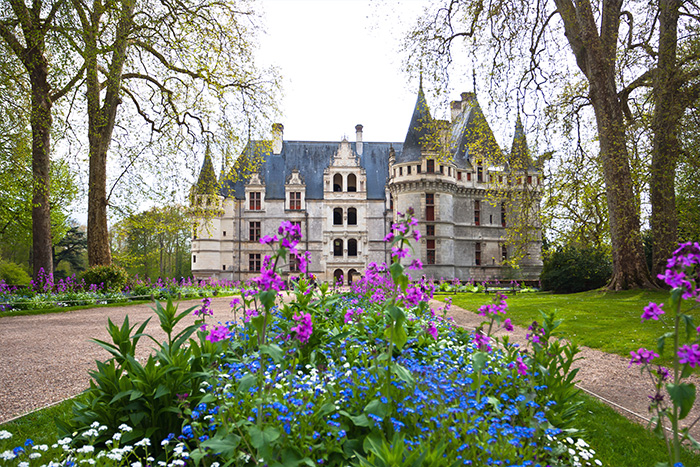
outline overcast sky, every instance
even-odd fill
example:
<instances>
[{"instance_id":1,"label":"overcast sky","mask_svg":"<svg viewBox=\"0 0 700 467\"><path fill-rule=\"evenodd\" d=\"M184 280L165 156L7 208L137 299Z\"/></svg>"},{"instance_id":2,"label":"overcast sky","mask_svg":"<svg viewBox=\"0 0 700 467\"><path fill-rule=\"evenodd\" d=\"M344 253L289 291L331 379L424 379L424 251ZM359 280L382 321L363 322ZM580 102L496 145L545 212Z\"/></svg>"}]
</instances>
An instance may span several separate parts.
<instances>
[{"instance_id":1,"label":"overcast sky","mask_svg":"<svg viewBox=\"0 0 700 467\"><path fill-rule=\"evenodd\" d=\"M412 23L425 4L424 0L385 1L371 0L262 0L266 33L261 39L260 61L264 64L278 66L283 77L284 97L281 106L285 140L338 141L344 136L354 140L356 123L364 125L364 141L380 141L403 142L410 120L419 85L416 79L409 82L409 76L402 71L399 53L399 44L406 26Z\"/></svg>"}]
</instances>

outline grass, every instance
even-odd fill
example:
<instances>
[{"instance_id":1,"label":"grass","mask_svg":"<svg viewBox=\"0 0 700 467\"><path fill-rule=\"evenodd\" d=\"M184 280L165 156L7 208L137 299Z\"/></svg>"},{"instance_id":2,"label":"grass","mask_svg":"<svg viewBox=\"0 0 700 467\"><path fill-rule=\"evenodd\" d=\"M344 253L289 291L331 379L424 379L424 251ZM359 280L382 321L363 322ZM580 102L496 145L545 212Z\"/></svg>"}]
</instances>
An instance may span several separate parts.
<instances>
[{"instance_id":1,"label":"grass","mask_svg":"<svg viewBox=\"0 0 700 467\"><path fill-rule=\"evenodd\" d=\"M564 336L577 344L628 357L631 351L644 347L655 351L658 337L668 330L662 321L641 321L642 310L650 302L669 303L669 293L660 291L654 291L632 290L634 291L613 292L591 291L573 294L526 293L509 296L507 314L515 324L527 327L534 321L542 321L540 310L547 311L556 310L558 318L564 320L560 328ZM482 305L490 303L494 295L471 293L462 293L450 296L454 304L466 310L475 311ZM668 353L660 359L660 363L669 365L671 361ZM700 316L700 309L690 313L698 323ZM435 298L445 301L446 296L440 295Z\"/></svg>"},{"instance_id":2,"label":"grass","mask_svg":"<svg viewBox=\"0 0 700 467\"><path fill-rule=\"evenodd\" d=\"M0 318L5 317L17 316L36 315L55 313L59 313L71 311L87 309L126 306L137 305L149 303L153 302L150 300L135 300L133 301L127 301L105 304L84 305L68 307L57 307L41 309L28 310L6 311L0 312Z\"/></svg>"},{"instance_id":3,"label":"grass","mask_svg":"<svg viewBox=\"0 0 700 467\"><path fill-rule=\"evenodd\" d=\"M30 413L12 421L0 425L0 430L6 430L12 433L13 437L7 440L0 440L0 452L7 450L11 450L15 447L23 444L26 439L31 439L37 444L52 444L61 436L56 425L57 420L66 421L72 416L72 409L74 402L79 401L85 402L83 395L79 395L74 398L67 399L59 403Z\"/></svg>"},{"instance_id":4,"label":"grass","mask_svg":"<svg viewBox=\"0 0 700 467\"><path fill-rule=\"evenodd\" d=\"M578 410L577 423L580 428L585 431L584 438L596 452L596 458L602 461L605 466L616 467L638 467L653 466L659 463L668 461L666 444L643 426L627 419L605 404L585 394L580 394L583 404ZM700 453L684 450L682 454L682 462L687 467L700 465Z\"/></svg>"}]
</instances>

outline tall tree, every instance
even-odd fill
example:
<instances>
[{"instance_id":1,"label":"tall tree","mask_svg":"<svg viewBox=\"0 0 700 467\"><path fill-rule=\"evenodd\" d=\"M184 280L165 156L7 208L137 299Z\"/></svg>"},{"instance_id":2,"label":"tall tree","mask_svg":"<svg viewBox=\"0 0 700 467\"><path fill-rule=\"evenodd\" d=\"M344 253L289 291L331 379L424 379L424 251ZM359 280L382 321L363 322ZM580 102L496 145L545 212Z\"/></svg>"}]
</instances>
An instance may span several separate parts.
<instances>
[{"instance_id":1,"label":"tall tree","mask_svg":"<svg viewBox=\"0 0 700 467\"><path fill-rule=\"evenodd\" d=\"M561 73L565 66L564 49L568 49L587 85L588 99L594 111L599 149L598 159L602 169L605 185L614 271L609 287L613 290L653 286L645 263L640 234L640 219L632 182L622 106L618 93L619 87L618 51L623 0L602 0L594 5L589 1L555 0L538 2L503 0L444 0L429 19L424 19L411 37L414 43L424 45L443 64L452 60L452 50L459 39L466 39L475 47L491 47L491 70L497 80L504 71L515 67L524 70L517 86L524 88L531 84L536 92L542 92L543 83ZM551 59L551 69L547 69L542 62Z\"/></svg>"},{"instance_id":2,"label":"tall tree","mask_svg":"<svg viewBox=\"0 0 700 467\"><path fill-rule=\"evenodd\" d=\"M10 58L19 62L26 72L25 78L30 84L30 121L32 132L32 260L35 277L41 269L48 273L53 273L50 204L49 195L51 187L50 169L52 114L53 104L63 96L67 94L80 78L83 69L70 71L74 75L66 80L66 69L62 66L52 66L50 60L61 61L70 51L56 30L58 16L66 1L56 0L49 2L34 0L29 7L23 0L2 0L0 4L0 35L4 51Z\"/></svg>"},{"instance_id":3,"label":"tall tree","mask_svg":"<svg viewBox=\"0 0 700 467\"><path fill-rule=\"evenodd\" d=\"M131 110L150 126L151 135L167 135L172 138L182 139L180 128L200 139L203 133L220 134L229 139L231 113L247 115L252 121L254 112L265 112L272 104L272 94L277 84L274 73L267 74L255 67L253 58L255 23L251 2L244 0L165 1L139 2L132 0L94 0L90 6L79 0L70 0L81 22L82 53L86 63L86 72L89 150L90 154L88 208L88 255L90 265L109 264L111 259L107 222L108 196L107 190L108 154L118 116L118 110L125 99L131 106Z\"/></svg>"}]
</instances>

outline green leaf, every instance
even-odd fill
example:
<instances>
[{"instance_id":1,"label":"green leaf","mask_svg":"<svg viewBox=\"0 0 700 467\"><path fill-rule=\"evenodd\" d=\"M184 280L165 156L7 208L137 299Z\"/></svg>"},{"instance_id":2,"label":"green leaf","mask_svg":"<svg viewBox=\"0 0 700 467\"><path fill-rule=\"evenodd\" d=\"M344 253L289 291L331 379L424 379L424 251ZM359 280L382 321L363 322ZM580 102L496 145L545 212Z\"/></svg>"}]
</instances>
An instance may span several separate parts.
<instances>
[{"instance_id":1,"label":"green leaf","mask_svg":"<svg viewBox=\"0 0 700 467\"><path fill-rule=\"evenodd\" d=\"M259 292L258 297L261 303L266 311L271 309L275 305L276 295L277 297L277 292L273 290L267 290L269 291Z\"/></svg>"},{"instance_id":2,"label":"green leaf","mask_svg":"<svg viewBox=\"0 0 700 467\"><path fill-rule=\"evenodd\" d=\"M696 390L694 385L689 383L681 383L677 384L667 384L666 388L675 406L680 407L679 420L684 419L688 414L694 403L696 396Z\"/></svg>"},{"instance_id":3,"label":"green leaf","mask_svg":"<svg viewBox=\"0 0 700 467\"><path fill-rule=\"evenodd\" d=\"M481 352L475 352L472 356L472 364L475 374L480 374L482 370L486 367L486 363L488 358L488 354Z\"/></svg>"},{"instance_id":4,"label":"green leaf","mask_svg":"<svg viewBox=\"0 0 700 467\"><path fill-rule=\"evenodd\" d=\"M274 344L270 344L268 345L264 345L260 347L260 353L268 355L272 358L274 362L278 364L282 362L284 358L284 352L278 345Z\"/></svg>"},{"instance_id":5,"label":"green leaf","mask_svg":"<svg viewBox=\"0 0 700 467\"><path fill-rule=\"evenodd\" d=\"M202 447L211 449L214 453L219 454L223 457L228 457L235 453L236 449L239 445L241 440L240 436L230 432L226 437L221 438L215 437L205 441L201 445ZM196 450L192 450L193 454Z\"/></svg>"},{"instance_id":6,"label":"green leaf","mask_svg":"<svg viewBox=\"0 0 700 467\"><path fill-rule=\"evenodd\" d=\"M239 380L238 392L237 390L238 395L244 396L248 394L249 390L254 384L256 380L255 376L251 374L247 374Z\"/></svg>"},{"instance_id":7,"label":"green leaf","mask_svg":"<svg viewBox=\"0 0 700 467\"><path fill-rule=\"evenodd\" d=\"M399 322L399 321L403 322L405 319L405 314L402 308L398 307L395 305L390 305L387 310L390 316L394 321L395 322Z\"/></svg>"},{"instance_id":8,"label":"green leaf","mask_svg":"<svg viewBox=\"0 0 700 467\"><path fill-rule=\"evenodd\" d=\"M387 416L388 412L386 405L382 403L380 399L374 399L368 403L363 410L365 414L372 414L377 416L383 419Z\"/></svg>"},{"instance_id":9,"label":"green leaf","mask_svg":"<svg viewBox=\"0 0 700 467\"><path fill-rule=\"evenodd\" d=\"M390 267L390 271L393 281L397 284L399 283L399 279L403 274L403 266L398 262L394 262Z\"/></svg>"},{"instance_id":10,"label":"green leaf","mask_svg":"<svg viewBox=\"0 0 700 467\"><path fill-rule=\"evenodd\" d=\"M399 379L410 384L414 384L414 379L410 371L403 366L399 364L394 364L391 368L392 372L397 375Z\"/></svg>"},{"instance_id":11,"label":"green leaf","mask_svg":"<svg viewBox=\"0 0 700 467\"><path fill-rule=\"evenodd\" d=\"M257 426L253 425L248 427L247 430L250 436L250 440L251 444L255 449L260 450L268 446L280 436L280 432L278 429L271 427L267 427L263 430L260 430Z\"/></svg>"}]
</instances>

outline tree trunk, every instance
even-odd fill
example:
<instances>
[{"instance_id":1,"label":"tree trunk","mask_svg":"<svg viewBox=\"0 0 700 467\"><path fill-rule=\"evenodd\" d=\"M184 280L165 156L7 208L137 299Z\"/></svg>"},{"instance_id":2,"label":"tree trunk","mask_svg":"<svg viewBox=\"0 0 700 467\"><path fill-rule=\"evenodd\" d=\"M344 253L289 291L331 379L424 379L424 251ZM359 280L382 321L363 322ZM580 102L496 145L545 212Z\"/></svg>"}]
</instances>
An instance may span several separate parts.
<instances>
[{"instance_id":1,"label":"tree trunk","mask_svg":"<svg viewBox=\"0 0 700 467\"><path fill-rule=\"evenodd\" d=\"M589 85L589 96L595 112L600 146L600 156L605 180L613 259L613 275L608 287L611 291L636 288L654 288L645 263L640 232L639 214L633 191L627 150L622 108L617 93L615 75L617 46L622 0L604 0L600 6L600 19L595 16L590 1L574 2L570 0L554 0L564 23L566 37L576 58L577 64L586 77Z\"/></svg>"},{"instance_id":2,"label":"tree trunk","mask_svg":"<svg viewBox=\"0 0 700 467\"><path fill-rule=\"evenodd\" d=\"M107 156L105 151L99 150L99 144L91 141L90 148L88 201L87 235L88 249L88 259L90 267L101 265L110 265L112 261L107 220L106 177Z\"/></svg>"},{"instance_id":3,"label":"tree trunk","mask_svg":"<svg viewBox=\"0 0 700 467\"><path fill-rule=\"evenodd\" d=\"M51 216L49 196L50 188L50 133L52 125L52 103L50 97L50 86L48 82L48 64L43 52L43 47L28 50L27 68L30 75L32 90L31 115L32 137L32 168L33 176L32 221L33 246L32 250L33 274L36 279L41 269L46 274L53 274L53 264L51 226Z\"/></svg>"},{"instance_id":4,"label":"tree trunk","mask_svg":"<svg viewBox=\"0 0 700 467\"><path fill-rule=\"evenodd\" d=\"M655 104L652 126L654 136L650 180L651 221L652 241L652 277L663 274L666 267L666 261L677 247L678 222L675 199L675 178L677 161L681 150L678 138L678 122L683 114L679 93L680 86L676 61L677 51L677 32L680 0L660 0L659 5L660 14L659 19L660 29L658 63L653 79L653 92Z\"/></svg>"}]
</instances>

